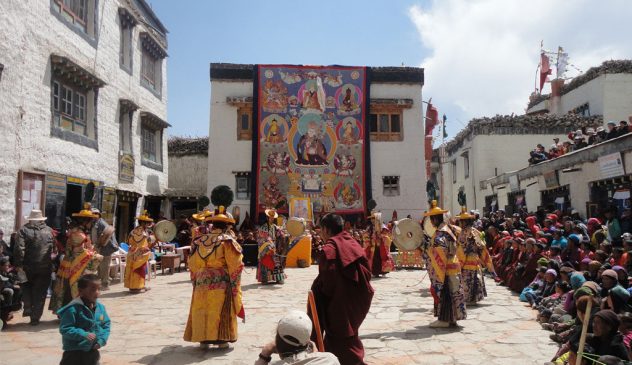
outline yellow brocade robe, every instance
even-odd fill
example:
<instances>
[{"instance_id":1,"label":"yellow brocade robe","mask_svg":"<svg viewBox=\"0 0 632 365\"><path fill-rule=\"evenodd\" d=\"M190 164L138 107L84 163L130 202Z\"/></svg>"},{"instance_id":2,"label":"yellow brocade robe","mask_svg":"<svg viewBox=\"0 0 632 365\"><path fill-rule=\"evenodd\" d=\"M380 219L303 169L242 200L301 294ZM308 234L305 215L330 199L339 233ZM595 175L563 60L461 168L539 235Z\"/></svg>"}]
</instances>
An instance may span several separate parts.
<instances>
[{"instance_id":1,"label":"yellow brocade robe","mask_svg":"<svg viewBox=\"0 0 632 365\"><path fill-rule=\"evenodd\" d=\"M141 226L137 226L129 235L128 238L129 250L126 262L124 282L124 287L133 290L137 290L145 288L146 269L146 265L151 255L149 247L149 236Z\"/></svg>"},{"instance_id":2,"label":"yellow brocade robe","mask_svg":"<svg viewBox=\"0 0 632 365\"><path fill-rule=\"evenodd\" d=\"M243 317L242 295L240 281L243 268L241 248L230 234L206 234L198 237L198 249L189 259L189 264L193 285L193 290L189 315L184 335L184 340L190 342L200 342L207 341L212 343L235 342L238 336L237 316Z\"/></svg>"}]
</instances>

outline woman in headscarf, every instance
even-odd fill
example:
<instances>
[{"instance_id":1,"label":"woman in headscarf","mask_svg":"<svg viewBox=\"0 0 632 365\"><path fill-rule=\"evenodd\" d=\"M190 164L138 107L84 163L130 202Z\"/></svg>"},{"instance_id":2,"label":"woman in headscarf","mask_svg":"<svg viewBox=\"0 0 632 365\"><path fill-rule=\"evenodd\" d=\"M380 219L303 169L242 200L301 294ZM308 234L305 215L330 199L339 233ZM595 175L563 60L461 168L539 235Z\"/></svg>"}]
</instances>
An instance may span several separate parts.
<instances>
[{"instance_id":1,"label":"woman in headscarf","mask_svg":"<svg viewBox=\"0 0 632 365\"><path fill-rule=\"evenodd\" d=\"M629 360L628 352L624 345L622 336L618 331L620 320L617 314L611 310L601 310L594 315L593 322L593 334L587 338L587 343L591 345L595 350L595 353L599 355L612 355L626 361Z\"/></svg>"},{"instance_id":2,"label":"woman in headscarf","mask_svg":"<svg viewBox=\"0 0 632 365\"><path fill-rule=\"evenodd\" d=\"M624 267L616 265L617 266L613 266L612 270L613 270L617 273L618 279L618 284L624 288L627 289L629 288L628 276L628 272L627 271Z\"/></svg>"},{"instance_id":3,"label":"woman in headscarf","mask_svg":"<svg viewBox=\"0 0 632 365\"><path fill-rule=\"evenodd\" d=\"M602 309L609 309L617 313L628 312L632 311L632 307L630 304L630 293L626 290L620 286L616 286L608 292L608 296L602 302Z\"/></svg>"}]
</instances>

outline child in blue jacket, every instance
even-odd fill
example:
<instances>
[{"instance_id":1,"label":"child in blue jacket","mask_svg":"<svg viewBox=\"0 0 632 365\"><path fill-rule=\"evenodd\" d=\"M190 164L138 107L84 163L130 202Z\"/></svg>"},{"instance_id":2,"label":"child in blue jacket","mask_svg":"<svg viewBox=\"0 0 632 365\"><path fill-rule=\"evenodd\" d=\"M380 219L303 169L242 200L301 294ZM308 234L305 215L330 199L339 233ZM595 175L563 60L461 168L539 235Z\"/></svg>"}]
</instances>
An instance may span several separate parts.
<instances>
[{"instance_id":1,"label":"child in blue jacket","mask_svg":"<svg viewBox=\"0 0 632 365\"><path fill-rule=\"evenodd\" d=\"M78 281L79 296L73 300L69 304L58 310L61 319L60 328L64 352L60 365L98 365L100 356L98 349L106 345L110 332L110 320L103 304L97 301L100 294L101 280L97 275L88 274L81 277Z\"/></svg>"}]
</instances>

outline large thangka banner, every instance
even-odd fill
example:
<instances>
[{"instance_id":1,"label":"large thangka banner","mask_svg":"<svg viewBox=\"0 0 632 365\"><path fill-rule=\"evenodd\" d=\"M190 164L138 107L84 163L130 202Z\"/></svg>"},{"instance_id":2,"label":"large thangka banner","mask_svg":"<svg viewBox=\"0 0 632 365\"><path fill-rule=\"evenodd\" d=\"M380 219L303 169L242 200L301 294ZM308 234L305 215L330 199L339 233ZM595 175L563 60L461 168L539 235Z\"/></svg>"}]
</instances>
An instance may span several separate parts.
<instances>
[{"instance_id":1,"label":"large thangka banner","mask_svg":"<svg viewBox=\"0 0 632 365\"><path fill-rule=\"evenodd\" d=\"M256 188L255 201L257 214L268 208L276 208L283 213L287 213L289 202L294 198L309 198L314 212L360 213L365 211L366 197L365 174L366 122L366 67L351 67L331 66L325 67L278 65L259 65L257 70L258 86L256 97L256 135L254 160L256 175Z\"/></svg>"}]
</instances>

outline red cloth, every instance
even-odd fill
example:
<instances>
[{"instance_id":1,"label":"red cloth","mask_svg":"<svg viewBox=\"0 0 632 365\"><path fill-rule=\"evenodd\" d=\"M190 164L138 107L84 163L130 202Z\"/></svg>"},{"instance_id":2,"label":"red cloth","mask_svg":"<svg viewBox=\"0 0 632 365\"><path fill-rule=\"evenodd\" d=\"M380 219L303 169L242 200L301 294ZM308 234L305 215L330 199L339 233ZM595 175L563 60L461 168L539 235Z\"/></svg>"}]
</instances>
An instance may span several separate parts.
<instances>
[{"instance_id":1,"label":"red cloth","mask_svg":"<svg viewBox=\"0 0 632 365\"><path fill-rule=\"evenodd\" d=\"M540 79L540 94L542 91L542 89L548 77L552 72L552 70L550 67L549 57L543 52L541 54L541 58Z\"/></svg>"},{"instance_id":2,"label":"red cloth","mask_svg":"<svg viewBox=\"0 0 632 365\"><path fill-rule=\"evenodd\" d=\"M365 252L355 239L347 232L342 232L328 240L324 246L319 262L319 273L312 285L311 289L314 293L320 324L325 333L325 350L334 354L340 359L356 359L353 361L341 360L341 364L362 364L364 353L359 339L360 346L332 346L337 341L357 341L351 339L358 336L358 330L369 311L374 291L370 283L371 273Z\"/></svg>"}]
</instances>

